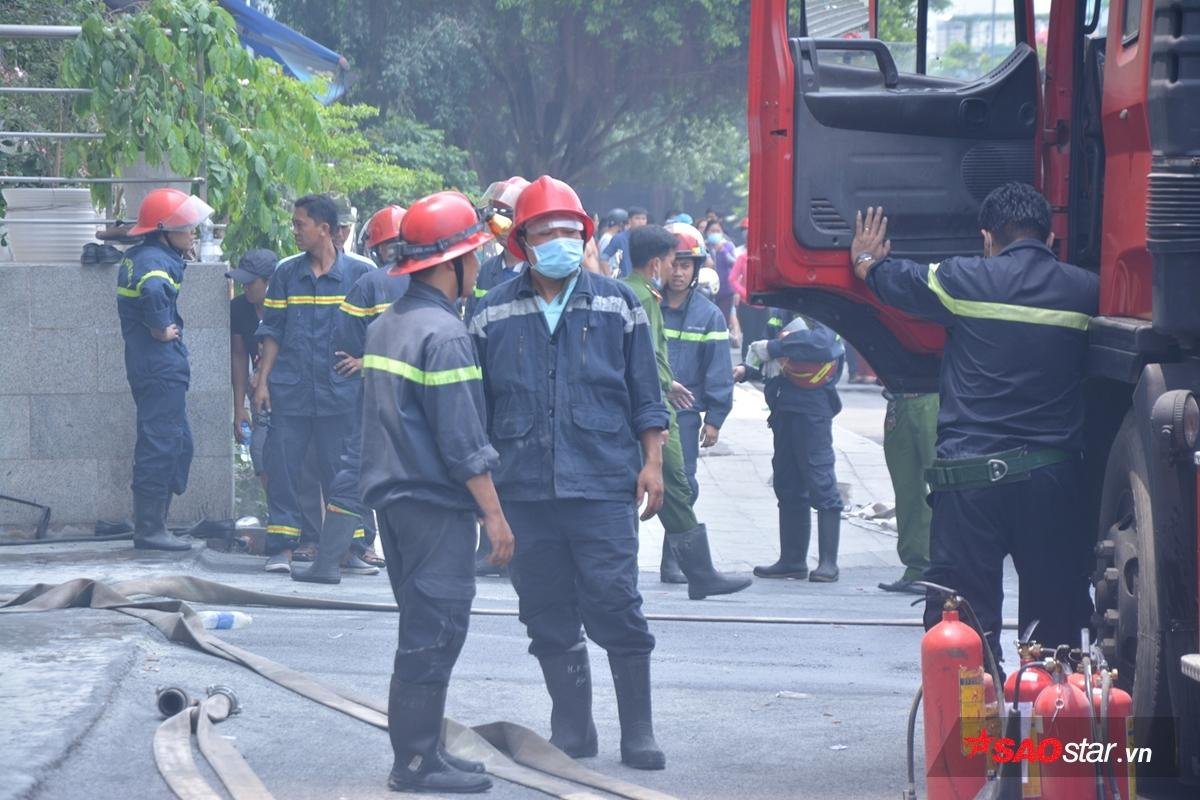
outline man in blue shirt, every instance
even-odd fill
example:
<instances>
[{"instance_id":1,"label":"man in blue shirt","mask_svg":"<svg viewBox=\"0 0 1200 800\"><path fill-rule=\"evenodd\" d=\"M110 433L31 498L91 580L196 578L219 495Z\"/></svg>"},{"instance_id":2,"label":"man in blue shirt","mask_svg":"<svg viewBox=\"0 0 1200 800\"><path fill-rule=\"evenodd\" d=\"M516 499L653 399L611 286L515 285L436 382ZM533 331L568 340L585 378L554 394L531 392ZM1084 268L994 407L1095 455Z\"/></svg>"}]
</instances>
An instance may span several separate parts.
<instances>
[{"instance_id":1,"label":"man in blue shirt","mask_svg":"<svg viewBox=\"0 0 1200 800\"><path fill-rule=\"evenodd\" d=\"M1074 644L1091 616L1089 566L1092 538L1074 504L1083 494L1084 399L1082 393L1089 321L1098 312L1099 276L1058 260L1052 250L1051 211L1047 200L1031 186L1011 182L994 190L981 205L979 218L985 255L954 257L932 265L891 257L884 210L873 208L858 216L851 254L855 272L883 302L945 326L947 335L940 379L937 456L926 476L932 492L930 563L925 579L955 589L971 603L999 661L1004 556L1011 554L1019 576L1019 627L1038 619L1037 639L1049 645ZM924 621L930 627L941 618L941 599L929 596Z\"/></svg>"},{"instance_id":2,"label":"man in blue shirt","mask_svg":"<svg viewBox=\"0 0 1200 800\"><path fill-rule=\"evenodd\" d=\"M330 494L344 442L353 430L352 415L358 392L358 375L342 375L335 371L335 333L341 305L354 283L373 266L352 258L334 247L333 235L339 225L335 203L326 195L308 195L295 202L292 228L302 255L282 261L270 280L258 334L263 347L254 399L256 411L272 413L266 449L268 483L268 572L290 572L291 550L300 537L302 520L298 489L304 458L311 443L316 447L320 483L325 496Z\"/></svg>"}]
</instances>

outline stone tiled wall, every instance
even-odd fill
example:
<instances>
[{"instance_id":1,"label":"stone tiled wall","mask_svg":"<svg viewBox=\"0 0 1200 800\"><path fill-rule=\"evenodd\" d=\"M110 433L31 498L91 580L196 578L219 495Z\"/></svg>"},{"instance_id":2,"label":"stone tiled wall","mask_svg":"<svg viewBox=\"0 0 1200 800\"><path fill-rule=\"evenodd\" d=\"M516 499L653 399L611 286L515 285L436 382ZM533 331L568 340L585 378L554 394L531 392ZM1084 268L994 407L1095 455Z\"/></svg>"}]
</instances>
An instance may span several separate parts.
<instances>
[{"instance_id":1,"label":"stone tiled wall","mask_svg":"<svg viewBox=\"0 0 1200 800\"><path fill-rule=\"evenodd\" d=\"M93 525L96 520L128 518L131 504L130 483L134 440L134 406L125 375L122 342L116 309L116 267L82 267L78 265L33 265L0 263L0 480L0 493L52 506L52 527ZM173 522L191 522L203 516L226 519L233 514L232 403L229 376L228 288L223 264L192 264L187 269L180 302L193 374L186 404L196 449L187 492L171 505ZM0 501L0 525L25 526L38 517L35 510Z\"/></svg>"}]
</instances>

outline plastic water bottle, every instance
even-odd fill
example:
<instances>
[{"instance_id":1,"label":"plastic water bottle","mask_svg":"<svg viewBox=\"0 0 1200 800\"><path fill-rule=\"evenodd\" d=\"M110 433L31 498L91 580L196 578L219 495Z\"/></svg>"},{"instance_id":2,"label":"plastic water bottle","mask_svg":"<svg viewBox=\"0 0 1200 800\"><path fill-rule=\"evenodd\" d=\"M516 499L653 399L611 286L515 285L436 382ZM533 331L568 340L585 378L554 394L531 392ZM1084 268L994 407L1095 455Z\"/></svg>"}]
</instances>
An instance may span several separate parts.
<instances>
[{"instance_id":1,"label":"plastic water bottle","mask_svg":"<svg viewBox=\"0 0 1200 800\"><path fill-rule=\"evenodd\" d=\"M252 622L252 615L239 611L218 611L205 610L196 612L204 627L210 630L226 630L244 628Z\"/></svg>"},{"instance_id":2,"label":"plastic water bottle","mask_svg":"<svg viewBox=\"0 0 1200 800\"><path fill-rule=\"evenodd\" d=\"M252 428L248 421L243 420L240 424L241 443L238 445L237 449L240 460L244 463L250 463L252 459L250 451L252 438Z\"/></svg>"}]
</instances>

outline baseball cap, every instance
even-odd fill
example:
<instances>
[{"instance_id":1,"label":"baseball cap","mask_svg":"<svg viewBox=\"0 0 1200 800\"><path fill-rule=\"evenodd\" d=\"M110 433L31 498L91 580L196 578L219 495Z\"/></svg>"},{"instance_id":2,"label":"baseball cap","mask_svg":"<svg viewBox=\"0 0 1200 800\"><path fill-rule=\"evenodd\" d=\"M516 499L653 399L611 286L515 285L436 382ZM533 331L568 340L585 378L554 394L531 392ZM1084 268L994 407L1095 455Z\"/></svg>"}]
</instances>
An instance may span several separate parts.
<instances>
[{"instance_id":1,"label":"baseball cap","mask_svg":"<svg viewBox=\"0 0 1200 800\"><path fill-rule=\"evenodd\" d=\"M337 217L339 226L347 226L355 224L357 220L357 211L350 203L349 199L345 194L335 193L330 195L337 209Z\"/></svg>"},{"instance_id":2,"label":"baseball cap","mask_svg":"<svg viewBox=\"0 0 1200 800\"><path fill-rule=\"evenodd\" d=\"M232 279L240 284L248 284L261 278L270 279L274 272L279 259L276 253L268 249L254 249L245 253L239 261L236 268L225 273L226 277Z\"/></svg>"}]
</instances>

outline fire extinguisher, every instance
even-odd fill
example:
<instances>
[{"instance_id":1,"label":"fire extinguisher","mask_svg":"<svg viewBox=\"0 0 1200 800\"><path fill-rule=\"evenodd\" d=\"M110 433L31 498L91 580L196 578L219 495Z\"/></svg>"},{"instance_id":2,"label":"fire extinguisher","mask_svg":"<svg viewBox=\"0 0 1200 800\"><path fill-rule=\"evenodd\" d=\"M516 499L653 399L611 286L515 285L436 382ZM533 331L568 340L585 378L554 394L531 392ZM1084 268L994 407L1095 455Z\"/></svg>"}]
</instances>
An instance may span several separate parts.
<instances>
[{"instance_id":1,"label":"fire extinguisher","mask_svg":"<svg viewBox=\"0 0 1200 800\"><path fill-rule=\"evenodd\" d=\"M993 734L998 731L998 708L994 708L992 718L988 714L987 674L984 668L984 645L982 637L974 628L960 620L959 607L966 602L949 590L928 585L946 594L941 621L926 632L921 643L921 661L927 789L928 800L964 800L975 797L984 786L992 761L988 753L970 755L972 748L964 741L964 737L975 737L990 727Z\"/></svg>"},{"instance_id":2,"label":"fire extinguisher","mask_svg":"<svg viewBox=\"0 0 1200 800\"><path fill-rule=\"evenodd\" d=\"M1016 741L1023 741L1031 736L1033 706L1040 693L1053 682L1051 676L1042 664L1043 648L1036 642L1023 641L1018 643L1017 647L1020 664L1019 669L1007 677L1004 689L1005 700L1009 707L1010 730L1005 735ZM1021 761L1020 779L1022 800L1042 800L1040 763L1035 759Z\"/></svg>"},{"instance_id":3,"label":"fire extinguisher","mask_svg":"<svg viewBox=\"0 0 1200 800\"><path fill-rule=\"evenodd\" d=\"M1042 743L1052 739L1063 745L1082 742L1091 735L1090 701L1084 691L1068 681L1062 662L1058 660L1047 660L1046 667L1053 682L1039 693L1033 707L1033 734L1041 753ZM1043 800L1095 800L1096 794L1095 772L1093 766L1086 763L1064 761L1061 757L1053 758L1041 764L1041 795Z\"/></svg>"},{"instance_id":4,"label":"fire extinguisher","mask_svg":"<svg viewBox=\"0 0 1200 800\"><path fill-rule=\"evenodd\" d=\"M1132 696L1115 685L1117 678L1117 670L1101 669L1097 676L1097 684L1092 691L1093 714L1098 719L1106 744L1112 744L1112 756L1100 765L1104 799L1137 800L1135 759L1130 758L1130 749L1135 746L1132 727Z\"/></svg>"}]
</instances>

